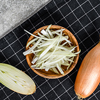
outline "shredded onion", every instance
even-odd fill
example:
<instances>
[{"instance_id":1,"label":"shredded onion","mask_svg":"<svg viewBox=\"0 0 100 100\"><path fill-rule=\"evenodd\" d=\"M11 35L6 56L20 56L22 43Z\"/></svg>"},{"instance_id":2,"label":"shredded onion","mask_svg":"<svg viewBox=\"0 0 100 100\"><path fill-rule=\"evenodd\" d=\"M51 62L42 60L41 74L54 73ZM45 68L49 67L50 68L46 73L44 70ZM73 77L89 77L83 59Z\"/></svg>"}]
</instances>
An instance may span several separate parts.
<instances>
[{"instance_id":1,"label":"shredded onion","mask_svg":"<svg viewBox=\"0 0 100 100\"><path fill-rule=\"evenodd\" d=\"M58 74L60 74L58 73L64 74L64 70L63 70L61 65L62 65L66 66L66 70L68 70L73 62L75 56L81 52L79 51L80 52L75 52L75 50L77 47L78 46L73 46L68 36L64 36L64 29L54 30L52 30L50 29L51 25L49 25L46 30L42 29L40 33L38 33L38 36L34 35L26 30L24 31L27 32L29 34L34 36L36 38L34 38L25 46L28 47L29 45L29 49L26 51L22 53L25 55L32 53L34 54L34 55L33 59L31 63L32 63L32 66L31 67L35 69L45 69L45 71L51 70L52 71ZM31 43L34 46L30 47ZM63 42L64 41L66 42Z\"/></svg>"}]
</instances>

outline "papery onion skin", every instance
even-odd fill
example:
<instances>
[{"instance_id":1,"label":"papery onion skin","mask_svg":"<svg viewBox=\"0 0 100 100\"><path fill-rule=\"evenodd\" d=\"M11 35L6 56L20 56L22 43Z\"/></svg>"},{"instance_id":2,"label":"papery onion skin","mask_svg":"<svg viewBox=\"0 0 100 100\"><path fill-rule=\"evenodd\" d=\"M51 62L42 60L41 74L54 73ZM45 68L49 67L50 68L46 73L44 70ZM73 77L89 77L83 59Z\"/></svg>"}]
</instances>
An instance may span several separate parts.
<instances>
[{"instance_id":1,"label":"papery onion skin","mask_svg":"<svg viewBox=\"0 0 100 100\"><path fill-rule=\"evenodd\" d=\"M90 50L83 60L79 69L78 73L76 77L74 88L76 95L78 95L78 97L82 98L86 98L92 94L95 90L99 84L100 80L100 41L94 48Z\"/></svg>"}]
</instances>

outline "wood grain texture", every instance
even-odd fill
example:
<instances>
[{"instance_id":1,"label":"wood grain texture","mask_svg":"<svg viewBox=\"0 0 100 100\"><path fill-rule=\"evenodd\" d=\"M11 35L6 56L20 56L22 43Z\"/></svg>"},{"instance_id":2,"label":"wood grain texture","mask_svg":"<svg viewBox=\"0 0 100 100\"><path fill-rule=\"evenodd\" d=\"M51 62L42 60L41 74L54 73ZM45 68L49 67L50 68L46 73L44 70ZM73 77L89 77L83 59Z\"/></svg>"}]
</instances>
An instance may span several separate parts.
<instances>
[{"instance_id":1,"label":"wood grain texture","mask_svg":"<svg viewBox=\"0 0 100 100\"><path fill-rule=\"evenodd\" d=\"M28 54L27 56L26 54L26 59L28 64L33 71L40 76L46 78L53 79L60 78L66 75L72 71L76 65L78 61L79 57L79 53L74 59L74 63L72 63L71 68L70 66L69 70L64 71L64 75L60 74L55 74L54 72L50 71L46 71L42 69L43 70L31 68L31 64L32 66L31 62L34 55L32 54ZM57 25L53 25L49 28L55 30L61 29L65 29L63 32L67 35L69 36L70 40L73 44L73 45L77 46L76 51L77 53L79 50L79 46L77 41L73 34L68 30L65 28ZM45 29L49 26L44 26L38 29L34 32L33 33L33 34L37 34L39 32L43 29ZM27 42L27 43L33 39L35 37L31 36L30 37ZM26 49L27 50L29 47L26 48ZM63 68L66 66L62 66Z\"/></svg>"}]
</instances>

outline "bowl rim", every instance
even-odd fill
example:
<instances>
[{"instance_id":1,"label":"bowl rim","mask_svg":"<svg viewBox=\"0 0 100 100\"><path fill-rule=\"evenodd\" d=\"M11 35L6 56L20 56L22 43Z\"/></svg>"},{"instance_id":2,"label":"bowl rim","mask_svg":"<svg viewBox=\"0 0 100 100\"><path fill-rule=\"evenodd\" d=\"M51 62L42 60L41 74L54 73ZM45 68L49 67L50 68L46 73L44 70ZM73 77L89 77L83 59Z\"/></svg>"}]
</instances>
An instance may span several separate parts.
<instances>
[{"instance_id":1,"label":"bowl rim","mask_svg":"<svg viewBox=\"0 0 100 100\"><path fill-rule=\"evenodd\" d=\"M29 57L30 56L26 55L26 60L30 68L38 75L44 78L53 79L55 79L63 77L71 72L75 67L77 63L79 58L79 54L78 53L75 59L75 60L72 65L71 65L69 70L63 74L58 74L60 75L56 74L58 75L56 76L51 75L49 76L42 74L35 69L30 66L32 65L29 59ZM70 34L73 39L75 42L77 46L77 51L79 51L79 45L77 40L73 34L67 29L61 26L57 25L51 25L50 29L54 28L57 29L57 28L62 29L66 29L63 31L65 31L69 34ZM37 29L37 30L32 33L32 34L36 34L42 30L42 29L46 29L49 25L47 25L42 27L41 27ZM28 40L27 43L32 39L35 37L31 35ZM28 48L29 47L26 47L26 51ZM39 68L38 70L40 70Z\"/></svg>"}]
</instances>

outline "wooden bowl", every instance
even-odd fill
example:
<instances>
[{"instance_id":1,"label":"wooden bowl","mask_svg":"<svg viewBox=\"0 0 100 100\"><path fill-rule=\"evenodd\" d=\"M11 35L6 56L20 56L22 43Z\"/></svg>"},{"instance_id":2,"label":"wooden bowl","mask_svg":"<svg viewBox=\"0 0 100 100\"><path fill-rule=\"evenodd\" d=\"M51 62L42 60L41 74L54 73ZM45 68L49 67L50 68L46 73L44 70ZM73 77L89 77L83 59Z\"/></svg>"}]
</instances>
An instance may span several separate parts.
<instances>
[{"instance_id":1,"label":"wooden bowl","mask_svg":"<svg viewBox=\"0 0 100 100\"><path fill-rule=\"evenodd\" d=\"M28 54L27 56L26 54L26 59L28 64L33 71L40 76L46 78L53 79L60 78L66 75L72 71L76 65L78 61L79 57L79 53L74 59L74 61L68 70L64 71L64 75L60 74L57 74L51 71L46 71L43 69L35 69L30 66L32 65L31 62L32 60L34 55L32 54ZM73 43L73 45L77 46L76 50L78 53L79 49L79 46L77 41L73 34L68 30L66 28L56 25L52 25L50 29L56 30L61 29L65 29L63 32L67 35L69 36L69 40ZM34 32L33 33L33 34L37 34L39 32L43 29L45 29L49 26L44 26L38 29ZM27 43L34 38L34 36L30 36L30 37L27 42ZM27 50L29 47L26 48L26 49Z\"/></svg>"}]
</instances>

